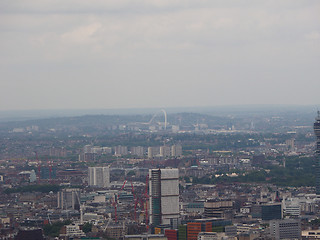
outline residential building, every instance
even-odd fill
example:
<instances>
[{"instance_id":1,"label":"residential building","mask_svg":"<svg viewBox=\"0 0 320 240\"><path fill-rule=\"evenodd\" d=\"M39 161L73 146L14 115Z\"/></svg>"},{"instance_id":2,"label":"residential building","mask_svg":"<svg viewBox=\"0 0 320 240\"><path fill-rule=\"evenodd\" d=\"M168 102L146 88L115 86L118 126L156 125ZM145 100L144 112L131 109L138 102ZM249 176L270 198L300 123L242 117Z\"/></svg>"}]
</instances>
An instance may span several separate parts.
<instances>
[{"instance_id":1,"label":"residential building","mask_svg":"<svg viewBox=\"0 0 320 240\"><path fill-rule=\"evenodd\" d=\"M182 146L179 144L175 145L172 145L171 148L171 156L176 157L178 157L182 155Z\"/></svg>"},{"instance_id":2,"label":"residential building","mask_svg":"<svg viewBox=\"0 0 320 240\"><path fill-rule=\"evenodd\" d=\"M119 145L119 146L114 147L114 153L117 157L118 156L128 155L128 150L127 146L123 146Z\"/></svg>"},{"instance_id":3,"label":"residential building","mask_svg":"<svg viewBox=\"0 0 320 240\"><path fill-rule=\"evenodd\" d=\"M131 154L136 156L143 157L145 153L144 148L145 147L139 146L135 146L137 147L132 147L131 150Z\"/></svg>"},{"instance_id":4,"label":"residential building","mask_svg":"<svg viewBox=\"0 0 320 240\"><path fill-rule=\"evenodd\" d=\"M168 146L161 146L160 149L160 156L163 157L169 157L171 154L171 148Z\"/></svg>"}]
</instances>

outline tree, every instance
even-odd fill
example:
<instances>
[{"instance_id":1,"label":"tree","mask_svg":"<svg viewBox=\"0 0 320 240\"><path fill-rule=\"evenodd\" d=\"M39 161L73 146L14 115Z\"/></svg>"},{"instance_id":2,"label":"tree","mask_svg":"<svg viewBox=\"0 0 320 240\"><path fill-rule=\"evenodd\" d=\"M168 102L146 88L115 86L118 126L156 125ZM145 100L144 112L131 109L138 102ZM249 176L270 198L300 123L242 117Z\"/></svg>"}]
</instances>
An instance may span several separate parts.
<instances>
[{"instance_id":1,"label":"tree","mask_svg":"<svg viewBox=\"0 0 320 240\"><path fill-rule=\"evenodd\" d=\"M82 231L85 233L91 232L92 230L92 223L86 222L88 223L85 223L82 227Z\"/></svg>"}]
</instances>

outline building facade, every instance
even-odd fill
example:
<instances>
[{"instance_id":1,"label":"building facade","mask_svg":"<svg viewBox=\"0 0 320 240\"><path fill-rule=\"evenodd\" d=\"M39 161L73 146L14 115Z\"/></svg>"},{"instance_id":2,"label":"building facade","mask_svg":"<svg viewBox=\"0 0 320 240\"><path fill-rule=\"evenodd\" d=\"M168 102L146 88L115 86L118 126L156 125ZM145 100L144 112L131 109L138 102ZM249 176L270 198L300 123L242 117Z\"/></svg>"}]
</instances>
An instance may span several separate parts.
<instances>
[{"instance_id":1,"label":"building facade","mask_svg":"<svg viewBox=\"0 0 320 240\"><path fill-rule=\"evenodd\" d=\"M94 187L109 187L110 185L110 171L109 167L89 167L88 170L88 185Z\"/></svg>"},{"instance_id":2,"label":"building facade","mask_svg":"<svg viewBox=\"0 0 320 240\"><path fill-rule=\"evenodd\" d=\"M67 210L73 209L74 210L80 210L80 189L75 188L72 188L68 189L63 189L63 190L58 192L57 195L57 204L58 208L64 209Z\"/></svg>"},{"instance_id":3,"label":"building facade","mask_svg":"<svg viewBox=\"0 0 320 240\"><path fill-rule=\"evenodd\" d=\"M149 199L150 211L149 209L150 217L150 224L157 226L161 224L170 224L170 219L177 219L179 216L179 173L178 169L149 169Z\"/></svg>"},{"instance_id":4,"label":"building facade","mask_svg":"<svg viewBox=\"0 0 320 240\"><path fill-rule=\"evenodd\" d=\"M276 239L274 240L287 239L301 239L301 225L300 220L294 219L286 219L284 220L271 220L270 223L270 234Z\"/></svg>"}]
</instances>

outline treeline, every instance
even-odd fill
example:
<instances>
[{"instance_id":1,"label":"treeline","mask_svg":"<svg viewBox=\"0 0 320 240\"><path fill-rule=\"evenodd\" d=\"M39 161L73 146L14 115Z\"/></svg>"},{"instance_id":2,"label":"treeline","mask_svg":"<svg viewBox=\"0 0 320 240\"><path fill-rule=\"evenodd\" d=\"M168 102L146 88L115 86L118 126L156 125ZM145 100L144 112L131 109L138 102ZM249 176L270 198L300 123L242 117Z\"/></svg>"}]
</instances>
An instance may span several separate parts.
<instances>
[{"instance_id":1,"label":"treeline","mask_svg":"<svg viewBox=\"0 0 320 240\"><path fill-rule=\"evenodd\" d=\"M63 226L71 224L71 222L70 220L67 220L63 221L59 221L52 224L48 224L44 226L43 230L45 235L51 237L58 237L61 229Z\"/></svg>"},{"instance_id":2,"label":"treeline","mask_svg":"<svg viewBox=\"0 0 320 240\"><path fill-rule=\"evenodd\" d=\"M8 194L13 193L33 192L39 192L44 193L55 192L59 191L62 187L58 185L53 185L49 184L47 185L29 185L20 187L12 188L8 188L4 190L4 193Z\"/></svg>"},{"instance_id":3,"label":"treeline","mask_svg":"<svg viewBox=\"0 0 320 240\"><path fill-rule=\"evenodd\" d=\"M315 186L315 173L314 169L315 163L313 157L290 157L286 159L286 167L278 166L269 166L264 169L257 170L245 173L241 173L237 176L228 176L225 174L218 177L213 176L206 176L199 178L194 177L191 181L195 184L206 184L229 183L233 183L237 182L246 183L271 183L280 186L291 186L295 187L304 186Z\"/></svg>"}]
</instances>

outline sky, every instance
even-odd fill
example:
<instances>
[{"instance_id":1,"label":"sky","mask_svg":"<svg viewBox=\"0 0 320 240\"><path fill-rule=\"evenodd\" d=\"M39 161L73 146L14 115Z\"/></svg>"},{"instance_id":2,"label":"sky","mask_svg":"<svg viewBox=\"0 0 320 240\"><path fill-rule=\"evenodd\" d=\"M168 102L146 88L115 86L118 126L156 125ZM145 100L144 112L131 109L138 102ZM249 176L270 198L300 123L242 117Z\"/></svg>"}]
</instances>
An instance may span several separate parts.
<instances>
[{"instance_id":1,"label":"sky","mask_svg":"<svg viewBox=\"0 0 320 240\"><path fill-rule=\"evenodd\" d=\"M0 0L0 110L67 109L95 109L184 107L263 104L283 104L316 105L320 103L320 0L135 0Z\"/></svg>"}]
</instances>

